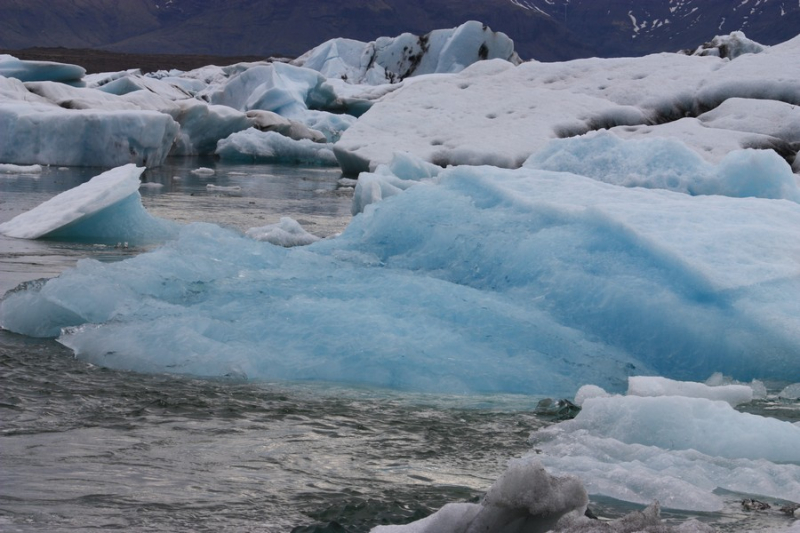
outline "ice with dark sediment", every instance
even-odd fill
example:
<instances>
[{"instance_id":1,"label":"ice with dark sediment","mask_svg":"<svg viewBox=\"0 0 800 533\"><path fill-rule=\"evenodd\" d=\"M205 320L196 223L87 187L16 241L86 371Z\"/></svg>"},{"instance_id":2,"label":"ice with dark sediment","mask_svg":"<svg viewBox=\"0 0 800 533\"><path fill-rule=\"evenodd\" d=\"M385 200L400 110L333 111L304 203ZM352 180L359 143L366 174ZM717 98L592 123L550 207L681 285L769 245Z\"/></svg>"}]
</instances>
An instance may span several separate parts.
<instances>
[{"instance_id":1,"label":"ice with dark sediment","mask_svg":"<svg viewBox=\"0 0 800 533\"><path fill-rule=\"evenodd\" d=\"M439 73L455 73L480 60L499 59L515 63L521 62L514 50L514 42L502 32L494 32L484 24L476 21L469 21L456 28L435 30L423 36L406 33L396 37L383 37L375 41L367 43L349 39L332 39L311 50L294 60L293 64L318 71L329 79L341 79L351 84L364 84L377 85L399 81L412 76Z\"/></svg>"}]
</instances>

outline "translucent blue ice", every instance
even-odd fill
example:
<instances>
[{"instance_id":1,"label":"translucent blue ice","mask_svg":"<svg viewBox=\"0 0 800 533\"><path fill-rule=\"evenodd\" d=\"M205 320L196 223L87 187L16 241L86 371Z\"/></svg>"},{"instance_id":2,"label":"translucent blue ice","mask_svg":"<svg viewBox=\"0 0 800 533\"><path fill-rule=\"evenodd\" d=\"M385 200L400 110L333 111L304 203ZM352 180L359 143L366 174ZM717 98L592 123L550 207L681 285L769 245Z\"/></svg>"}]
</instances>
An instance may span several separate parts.
<instances>
[{"instance_id":1,"label":"translucent blue ice","mask_svg":"<svg viewBox=\"0 0 800 533\"><path fill-rule=\"evenodd\" d=\"M11 55L0 54L0 76L18 79L23 82L38 81L53 81L79 83L82 78L86 74L86 70L81 66L45 61L39 61L21 60Z\"/></svg>"},{"instance_id":2,"label":"translucent blue ice","mask_svg":"<svg viewBox=\"0 0 800 533\"><path fill-rule=\"evenodd\" d=\"M772 150L742 150L731 152L717 166L708 163L679 140L666 138L624 140L610 133L602 132L574 138L556 140L529 158L524 165L529 168L569 172L591 177L609 183L630 187L660 188L695 195L722 195L736 197L755 197L792 200L800 203L800 188L790 166Z\"/></svg>"},{"instance_id":3,"label":"translucent blue ice","mask_svg":"<svg viewBox=\"0 0 800 533\"><path fill-rule=\"evenodd\" d=\"M468 392L497 391L570 396L584 383L595 383L610 391L623 391L629 374L660 374L671 378L703 380L718 369L739 380L773 377L800 380L800 368L794 363L800 342L796 319L800 314L797 235L800 230L800 205L780 200L689 195L661 190L625 188L562 172L455 167L364 210L340 237L289 250L248 239L235 232L208 225L192 225L160 249L111 266L87 260L40 288L15 293L0 304L0 325L20 333L57 336L63 326L74 326L59 337L81 357L102 365L145 371L244 376L259 379L330 380L426 391Z\"/></svg>"},{"instance_id":4,"label":"translucent blue ice","mask_svg":"<svg viewBox=\"0 0 800 533\"><path fill-rule=\"evenodd\" d=\"M332 150L332 144L314 142L308 139L295 140L275 132L269 131L260 131L254 128L235 133L219 141L217 145L216 154L224 160L268 163L301 164L331 166L336 166L337 162Z\"/></svg>"}]
</instances>

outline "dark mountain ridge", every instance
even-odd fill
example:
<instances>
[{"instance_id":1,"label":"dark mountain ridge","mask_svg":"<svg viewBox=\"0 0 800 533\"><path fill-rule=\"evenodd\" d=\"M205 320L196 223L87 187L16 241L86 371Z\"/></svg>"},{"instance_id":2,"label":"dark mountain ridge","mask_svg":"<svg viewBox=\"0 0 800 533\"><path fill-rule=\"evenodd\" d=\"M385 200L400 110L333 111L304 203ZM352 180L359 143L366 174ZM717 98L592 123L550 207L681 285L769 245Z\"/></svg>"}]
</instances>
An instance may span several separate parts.
<instances>
[{"instance_id":1,"label":"dark mountain ridge","mask_svg":"<svg viewBox=\"0 0 800 533\"><path fill-rule=\"evenodd\" d=\"M433 29L454 27L468 20L478 20L511 36L522 58L550 61L592 56L613 57L693 48L717 35L743 29L748 37L768 45L789 39L800 31L800 4L786 0L340 0L331 3L314 0L0 0L0 48L13 50L34 47L87 48L137 54L183 54L225 56L296 56L333 37L345 37L366 41L407 32L423 34Z\"/></svg>"}]
</instances>

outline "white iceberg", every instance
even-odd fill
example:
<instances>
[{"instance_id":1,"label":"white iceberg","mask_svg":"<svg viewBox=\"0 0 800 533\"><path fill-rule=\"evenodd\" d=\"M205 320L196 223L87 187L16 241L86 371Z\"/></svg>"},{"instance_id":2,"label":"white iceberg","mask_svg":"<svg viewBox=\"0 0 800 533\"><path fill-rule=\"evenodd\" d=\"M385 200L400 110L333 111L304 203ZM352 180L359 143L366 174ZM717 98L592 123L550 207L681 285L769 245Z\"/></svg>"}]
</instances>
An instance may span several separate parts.
<instances>
[{"instance_id":1,"label":"white iceberg","mask_svg":"<svg viewBox=\"0 0 800 533\"><path fill-rule=\"evenodd\" d=\"M517 460L511 462L507 470L490 488L480 503L449 503L432 515L409 525L393 526L379 526L372 529L371 533L446 533L497 532L520 533L558 530L557 525L562 518L569 514L574 515L573 521L584 512L588 503L587 495L580 482L572 476L556 477L550 476L539 463L534 461Z\"/></svg>"},{"instance_id":2,"label":"white iceberg","mask_svg":"<svg viewBox=\"0 0 800 533\"><path fill-rule=\"evenodd\" d=\"M370 533L536 533L550 531L557 533L620 533L643 532L676 533L713 533L715 529L696 520L688 520L678 525L668 525L660 516L660 506L656 501L641 511L635 511L615 520L600 520L585 516L588 500L586 491L578 480L571 476L556 477L549 474L534 457L509 461L508 469L490 488L480 503L449 503L430 516L406 525L378 526L372 529Z\"/></svg>"},{"instance_id":3,"label":"white iceberg","mask_svg":"<svg viewBox=\"0 0 800 533\"><path fill-rule=\"evenodd\" d=\"M24 165L100 166L113 167L131 163L142 166L159 166L168 155L179 133L179 125L168 115L153 111L66 110L55 106L22 102L0 103L0 123L3 127L0 134L0 162Z\"/></svg>"},{"instance_id":4,"label":"white iceberg","mask_svg":"<svg viewBox=\"0 0 800 533\"><path fill-rule=\"evenodd\" d=\"M752 402L754 395L753 388L749 386L732 384L728 385L710 386L703 383L678 381L656 376L651 377L639 376L631 376L628 381L627 396L643 396L647 397L658 396L677 396L725 401L732 406Z\"/></svg>"},{"instance_id":5,"label":"white iceberg","mask_svg":"<svg viewBox=\"0 0 800 533\"><path fill-rule=\"evenodd\" d=\"M800 383L796 383L789 385L782 389L778 396L784 399L796 400L800 399Z\"/></svg>"},{"instance_id":6,"label":"white iceberg","mask_svg":"<svg viewBox=\"0 0 800 533\"><path fill-rule=\"evenodd\" d=\"M757 54L763 52L767 47L747 38L743 32L739 31L735 31L727 35L717 36L707 43L705 43L694 50L688 50L683 52L693 55L702 56L714 56L724 58L734 59L744 54Z\"/></svg>"},{"instance_id":7,"label":"white iceberg","mask_svg":"<svg viewBox=\"0 0 800 533\"><path fill-rule=\"evenodd\" d=\"M58 195L34 208L0 225L0 233L14 238L33 239L42 238L110 243L125 241L133 243L145 243L160 242L175 235L176 227L167 221L154 218L144 210L138 190L140 186L139 177L145 169L130 164L102 173L83 184Z\"/></svg>"},{"instance_id":8,"label":"white iceberg","mask_svg":"<svg viewBox=\"0 0 800 533\"><path fill-rule=\"evenodd\" d=\"M241 111L258 110L272 111L285 116L301 115L308 109L324 109L335 104L336 96L333 90L326 82L325 77L313 70L280 63L257 65L231 77L208 95L211 103L225 105Z\"/></svg>"},{"instance_id":9,"label":"white iceberg","mask_svg":"<svg viewBox=\"0 0 800 533\"><path fill-rule=\"evenodd\" d=\"M735 411L728 402L699 397L680 396L684 392L696 396L708 395L708 391L699 391L697 383L658 382L652 378L631 378L630 388L635 393L658 386L670 395L645 397L596 394L584 400L582 410L575 419L534 432L531 437L537 457L552 473L575 475L582 479L589 493L644 504L657 500L665 507L698 511L719 511L723 506L723 497L717 489L763 497L786 498L800 490L800 428L792 423Z\"/></svg>"},{"instance_id":10,"label":"white iceberg","mask_svg":"<svg viewBox=\"0 0 800 533\"><path fill-rule=\"evenodd\" d=\"M41 165L19 165L0 163L0 174L42 174L42 169Z\"/></svg>"}]
</instances>

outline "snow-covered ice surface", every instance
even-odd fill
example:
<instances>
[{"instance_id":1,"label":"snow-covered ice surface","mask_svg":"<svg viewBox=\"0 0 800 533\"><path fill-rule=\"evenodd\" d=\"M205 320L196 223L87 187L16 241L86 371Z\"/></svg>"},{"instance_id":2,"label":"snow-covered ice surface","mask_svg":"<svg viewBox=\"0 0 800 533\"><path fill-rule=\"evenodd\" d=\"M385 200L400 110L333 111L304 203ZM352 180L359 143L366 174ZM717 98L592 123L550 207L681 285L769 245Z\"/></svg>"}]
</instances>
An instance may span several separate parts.
<instances>
[{"instance_id":1,"label":"snow-covered ice surface","mask_svg":"<svg viewBox=\"0 0 800 533\"><path fill-rule=\"evenodd\" d=\"M456 75L421 77L380 99L338 142L335 149L345 172L356 173L390 161L393 151L406 151L435 164L486 164L514 168L555 138L572 136L608 127L624 136L636 138L662 136L678 138L710 162L718 162L729 150L741 148L774 148L792 162L796 153L796 122L791 119L800 100L796 73L800 67L800 37L757 53L745 53L733 59L660 54L639 58L607 59L594 58L560 63L527 62L516 67L505 61L479 61Z\"/></svg>"},{"instance_id":2,"label":"snow-covered ice surface","mask_svg":"<svg viewBox=\"0 0 800 533\"><path fill-rule=\"evenodd\" d=\"M683 52L699 56L713 56L734 59L744 54L753 53L759 53L764 51L766 47L746 37L744 33L740 31L735 31L728 35L717 36L707 43L705 43L693 51L689 52Z\"/></svg>"}]
</instances>

